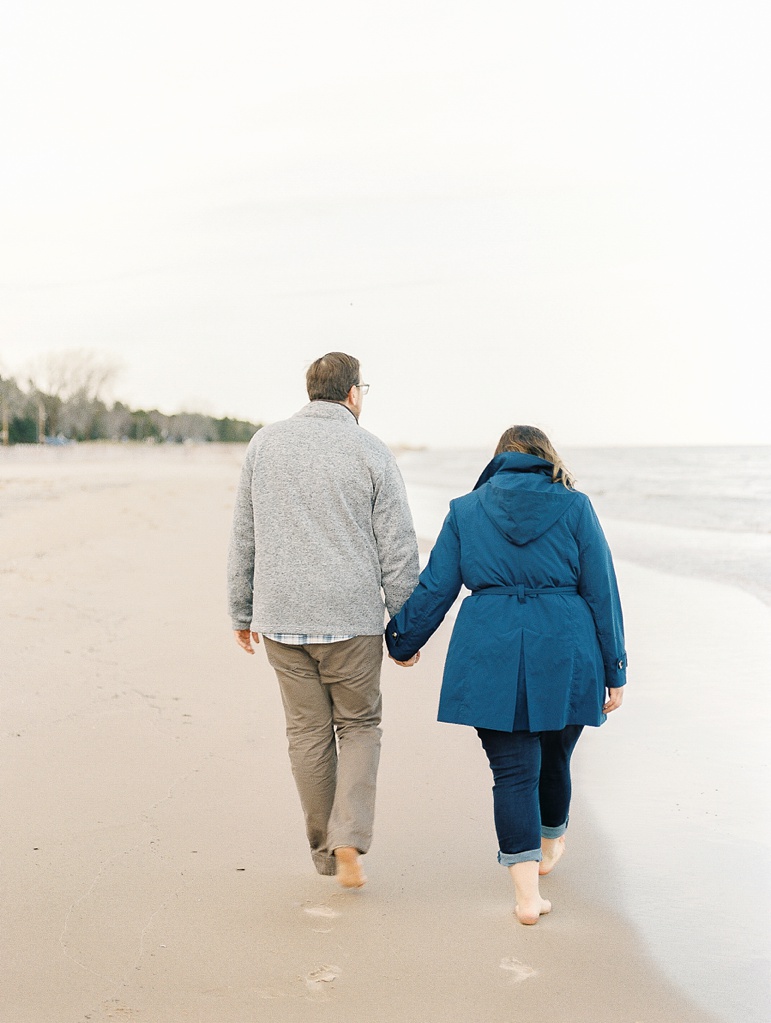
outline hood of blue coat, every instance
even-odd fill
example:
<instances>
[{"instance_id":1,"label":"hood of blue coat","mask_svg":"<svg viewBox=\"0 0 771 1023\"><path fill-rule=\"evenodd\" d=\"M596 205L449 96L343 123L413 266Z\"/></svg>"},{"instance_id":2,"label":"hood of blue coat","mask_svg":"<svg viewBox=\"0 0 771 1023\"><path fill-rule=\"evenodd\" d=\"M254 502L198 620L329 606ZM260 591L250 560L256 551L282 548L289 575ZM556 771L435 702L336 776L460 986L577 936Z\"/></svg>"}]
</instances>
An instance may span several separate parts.
<instances>
[{"instance_id":1,"label":"hood of blue coat","mask_svg":"<svg viewBox=\"0 0 771 1023\"><path fill-rule=\"evenodd\" d=\"M473 488L479 492L480 505L499 531L512 543L521 546L541 536L559 520L578 497L577 493L568 489L561 483L552 481L553 464L532 455L516 452L505 452L492 459Z\"/></svg>"}]
</instances>

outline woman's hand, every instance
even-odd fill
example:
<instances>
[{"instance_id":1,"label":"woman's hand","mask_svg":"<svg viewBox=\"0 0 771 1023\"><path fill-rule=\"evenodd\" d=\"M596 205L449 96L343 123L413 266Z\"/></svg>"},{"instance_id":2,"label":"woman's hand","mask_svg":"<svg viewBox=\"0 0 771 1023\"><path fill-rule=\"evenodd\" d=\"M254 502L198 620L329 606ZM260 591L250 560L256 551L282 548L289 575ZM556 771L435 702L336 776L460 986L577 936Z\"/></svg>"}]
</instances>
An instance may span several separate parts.
<instances>
[{"instance_id":1,"label":"woman's hand","mask_svg":"<svg viewBox=\"0 0 771 1023\"><path fill-rule=\"evenodd\" d=\"M410 667L414 665L419 661L420 657L420 651L418 651L408 660L404 661L400 661L395 659L389 654L390 659L394 660L396 664L402 667Z\"/></svg>"},{"instance_id":2,"label":"woman's hand","mask_svg":"<svg viewBox=\"0 0 771 1023\"><path fill-rule=\"evenodd\" d=\"M607 714L617 709L621 706L623 700L624 690L623 686L618 688L608 688L608 699L603 708L603 712Z\"/></svg>"}]
</instances>

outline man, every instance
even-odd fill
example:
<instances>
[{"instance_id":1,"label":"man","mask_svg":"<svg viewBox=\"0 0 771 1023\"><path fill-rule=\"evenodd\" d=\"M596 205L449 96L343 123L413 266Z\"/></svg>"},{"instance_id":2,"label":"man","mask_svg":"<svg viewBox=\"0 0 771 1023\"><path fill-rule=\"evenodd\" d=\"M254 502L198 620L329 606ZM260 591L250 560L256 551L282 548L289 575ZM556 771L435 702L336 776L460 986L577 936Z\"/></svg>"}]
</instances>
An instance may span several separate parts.
<instances>
[{"instance_id":1,"label":"man","mask_svg":"<svg viewBox=\"0 0 771 1023\"><path fill-rule=\"evenodd\" d=\"M237 642L249 654L262 633L269 662L276 671L285 711L290 760L305 818L312 857L319 874L335 875L344 887L361 887L365 881L359 857L370 849L381 732L380 672L383 654L384 605L393 616L415 588L419 572L417 544L403 482L393 455L383 443L357 425L368 385L361 382L359 360L335 351L315 361L305 375L310 403L289 419L263 428L250 441L237 494L228 565L230 612Z\"/></svg>"}]
</instances>

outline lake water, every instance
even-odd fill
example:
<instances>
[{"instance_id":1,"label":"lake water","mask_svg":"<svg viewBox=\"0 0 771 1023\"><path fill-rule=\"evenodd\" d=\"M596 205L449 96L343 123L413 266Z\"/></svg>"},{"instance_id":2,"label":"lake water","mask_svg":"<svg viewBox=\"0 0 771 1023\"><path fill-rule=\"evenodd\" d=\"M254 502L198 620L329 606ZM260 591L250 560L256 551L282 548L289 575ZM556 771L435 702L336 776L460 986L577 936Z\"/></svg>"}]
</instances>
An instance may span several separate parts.
<instances>
[{"instance_id":1,"label":"lake water","mask_svg":"<svg viewBox=\"0 0 771 1023\"><path fill-rule=\"evenodd\" d=\"M589 494L606 531L615 557L676 574L705 578L738 586L771 606L771 446L737 447L574 448L562 452L565 462L577 478L577 488ZM405 451L398 458L408 489L418 534L429 541L435 539L452 498L470 490L491 456L490 450L444 450Z\"/></svg>"}]
</instances>

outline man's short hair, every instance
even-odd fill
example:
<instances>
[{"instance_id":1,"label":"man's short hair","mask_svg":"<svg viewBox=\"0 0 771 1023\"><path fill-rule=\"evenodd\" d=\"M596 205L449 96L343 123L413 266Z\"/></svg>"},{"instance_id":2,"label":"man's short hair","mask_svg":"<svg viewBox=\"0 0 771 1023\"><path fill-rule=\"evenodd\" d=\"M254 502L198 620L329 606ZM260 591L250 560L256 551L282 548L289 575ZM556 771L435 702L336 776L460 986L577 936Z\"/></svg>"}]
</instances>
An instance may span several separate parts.
<instances>
[{"instance_id":1,"label":"man's short hair","mask_svg":"<svg viewBox=\"0 0 771 1023\"><path fill-rule=\"evenodd\" d=\"M331 352L316 360L308 369L306 375L306 385L310 401L323 400L341 402L345 401L351 388L359 383L360 368L359 359L341 352Z\"/></svg>"}]
</instances>

